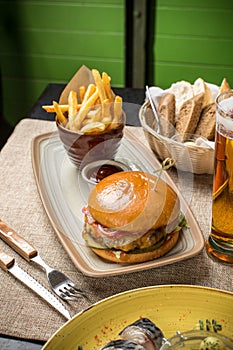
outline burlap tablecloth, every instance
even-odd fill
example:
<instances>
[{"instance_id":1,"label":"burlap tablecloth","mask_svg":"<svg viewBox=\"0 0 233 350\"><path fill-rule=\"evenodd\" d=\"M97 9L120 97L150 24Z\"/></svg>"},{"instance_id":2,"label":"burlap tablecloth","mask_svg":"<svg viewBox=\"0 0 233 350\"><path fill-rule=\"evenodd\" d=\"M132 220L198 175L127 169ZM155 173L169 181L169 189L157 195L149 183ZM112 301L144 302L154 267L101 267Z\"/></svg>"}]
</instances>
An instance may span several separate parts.
<instances>
[{"instance_id":1,"label":"burlap tablecloth","mask_svg":"<svg viewBox=\"0 0 233 350\"><path fill-rule=\"evenodd\" d=\"M62 270L83 287L91 292L89 302L84 299L78 303L65 304L72 315L86 308L91 304L111 295L131 289L154 285L173 284L179 284L198 285L233 291L232 267L214 262L207 256L205 250L196 256L187 260L167 266L141 272L102 278L87 277L78 271L63 248L53 230L45 212L38 193L34 177L31 160L31 141L34 136L47 132L57 130L54 122L25 119L18 124L1 153L0 160L0 218L30 241L38 250L40 254L49 265ZM2 334L25 338L45 341L60 327L64 324L65 319L52 308L13 277L0 269L1 281L0 295L1 305L1 313L0 330ZM205 237L209 234L211 213L211 201L212 177L208 175L200 175L195 177L191 193L190 206L196 218ZM33 266L24 260L2 241L0 239L0 249L14 256L20 265L46 286L47 282L44 272ZM137 128L138 137L145 143L144 135L141 128Z\"/></svg>"}]
</instances>

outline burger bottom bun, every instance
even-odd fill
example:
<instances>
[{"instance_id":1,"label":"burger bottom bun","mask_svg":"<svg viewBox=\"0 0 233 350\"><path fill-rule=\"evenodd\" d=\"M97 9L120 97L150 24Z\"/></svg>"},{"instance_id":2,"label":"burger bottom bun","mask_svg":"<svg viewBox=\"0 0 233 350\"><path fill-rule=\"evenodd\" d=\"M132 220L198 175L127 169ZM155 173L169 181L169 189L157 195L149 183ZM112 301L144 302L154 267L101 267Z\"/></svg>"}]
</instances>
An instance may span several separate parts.
<instances>
[{"instance_id":1,"label":"burger bottom bun","mask_svg":"<svg viewBox=\"0 0 233 350\"><path fill-rule=\"evenodd\" d=\"M108 249L101 249L91 248L93 252L102 258L106 260L118 263L122 263L131 264L140 263L156 259L164 255L172 249L176 244L178 240L179 236L179 231L176 231L169 234L166 241L158 248L152 251L134 254L128 253L121 251L119 251L119 255L114 253L112 250Z\"/></svg>"}]
</instances>

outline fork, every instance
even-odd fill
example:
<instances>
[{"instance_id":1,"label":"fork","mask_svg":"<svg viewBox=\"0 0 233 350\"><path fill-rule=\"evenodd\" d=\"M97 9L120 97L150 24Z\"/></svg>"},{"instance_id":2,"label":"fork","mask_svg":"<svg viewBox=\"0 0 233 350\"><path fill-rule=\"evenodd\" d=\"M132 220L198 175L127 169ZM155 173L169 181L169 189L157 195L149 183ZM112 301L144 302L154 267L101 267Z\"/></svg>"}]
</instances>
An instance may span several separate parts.
<instances>
[{"instance_id":1,"label":"fork","mask_svg":"<svg viewBox=\"0 0 233 350\"><path fill-rule=\"evenodd\" d=\"M44 262L44 261L40 256L37 250L19 234L0 219L0 237L8 244L19 254L25 259L30 262L31 261L35 262L39 266L46 272L47 278L50 285L54 292L61 298L68 301L79 301L83 297L87 297L87 292L82 289L78 287L78 285L69 279L65 274L58 270L52 268Z\"/></svg>"}]
</instances>

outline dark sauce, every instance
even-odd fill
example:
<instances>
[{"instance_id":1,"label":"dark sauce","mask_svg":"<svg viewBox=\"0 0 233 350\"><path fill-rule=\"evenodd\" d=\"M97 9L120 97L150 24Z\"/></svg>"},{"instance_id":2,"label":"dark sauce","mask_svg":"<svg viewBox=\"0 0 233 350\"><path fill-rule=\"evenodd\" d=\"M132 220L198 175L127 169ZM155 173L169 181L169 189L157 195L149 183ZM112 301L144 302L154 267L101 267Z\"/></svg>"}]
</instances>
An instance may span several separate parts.
<instances>
[{"instance_id":1,"label":"dark sauce","mask_svg":"<svg viewBox=\"0 0 233 350\"><path fill-rule=\"evenodd\" d=\"M115 173L123 171L123 169L119 166L114 165L110 164L104 164L91 169L90 169L87 174L88 179L95 182L99 182L106 177Z\"/></svg>"}]
</instances>

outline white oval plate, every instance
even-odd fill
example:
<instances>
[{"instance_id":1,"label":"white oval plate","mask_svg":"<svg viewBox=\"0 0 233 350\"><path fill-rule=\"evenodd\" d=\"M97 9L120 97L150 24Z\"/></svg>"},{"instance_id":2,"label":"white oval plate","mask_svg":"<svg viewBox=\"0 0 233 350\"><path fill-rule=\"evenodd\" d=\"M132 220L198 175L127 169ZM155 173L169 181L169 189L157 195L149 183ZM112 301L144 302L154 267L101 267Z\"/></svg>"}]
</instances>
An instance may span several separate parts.
<instances>
[{"instance_id":1,"label":"white oval plate","mask_svg":"<svg viewBox=\"0 0 233 350\"><path fill-rule=\"evenodd\" d=\"M192 213L180 192L166 172L161 173L163 180L170 184L178 194L181 204L181 209L184 213L189 224L189 228L185 228L176 246L168 253L164 256L160 258L140 264L128 265L124 265L106 262L94 254L86 245L82 237L83 219L82 208L86 205L89 193L93 185L85 182L80 171L70 162L56 132L37 136L33 141L32 146L32 159L34 172L36 181L42 202L54 229L63 246L78 269L88 276L98 277L133 272L170 264L192 257L199 253L204 248L204 240L199 227ZM118 160L130 166L132 170L141 170L152 173L162 167L150 149L140 142L134 134L126 128L124 137L117 155Z\"/></svg>"}]
</instances>

